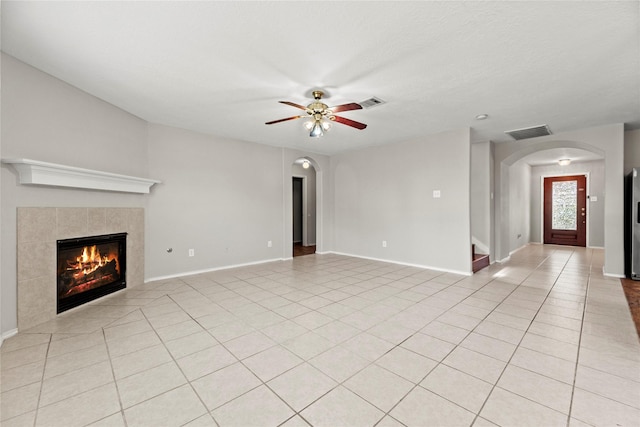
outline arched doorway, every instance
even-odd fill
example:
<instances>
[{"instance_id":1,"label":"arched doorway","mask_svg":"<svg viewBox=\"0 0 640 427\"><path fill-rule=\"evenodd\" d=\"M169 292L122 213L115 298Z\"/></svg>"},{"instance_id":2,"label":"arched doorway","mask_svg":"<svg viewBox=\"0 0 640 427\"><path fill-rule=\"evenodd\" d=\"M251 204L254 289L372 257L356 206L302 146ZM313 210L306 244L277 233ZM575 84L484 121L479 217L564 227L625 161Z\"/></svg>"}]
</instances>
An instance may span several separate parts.
<instances>
[{"instance_id":1,"label":"arched doorway","mask_svg":"<svg viewBox=\"0 0 640 427\"><path fill-rule=\"evenodd\" d=\"M292 166L292 249L293 257L312 254L316 253L317 220L316 215L317 197L316 193L317 183L316 169L310 159L302 157L295 160Z\"/></svg>"},{"instance_id":2,"label":"arched doorway","mask_svg":"<svg viewBox=\"0 0 640 427\"><path fill-rule=\"evenodd\" d=\"M554 148L571 148L580 149L602 156L604 165L604 200L599 202L604 205L604 274L616 277L624 275L623 187L621 184L623 176L623 155L624 137L623 126L615 124L565 133L532 139L525 142L502 143L494 145L494 203L493 232L495 237L492 249L493 259L500 261L509 258L513 247L513 239L517 238L511 226L512 220L517 217L511 212L517 204L512 201L513 195L511 169L513 165L530 154Z\"/></svg>"}]
</instances>

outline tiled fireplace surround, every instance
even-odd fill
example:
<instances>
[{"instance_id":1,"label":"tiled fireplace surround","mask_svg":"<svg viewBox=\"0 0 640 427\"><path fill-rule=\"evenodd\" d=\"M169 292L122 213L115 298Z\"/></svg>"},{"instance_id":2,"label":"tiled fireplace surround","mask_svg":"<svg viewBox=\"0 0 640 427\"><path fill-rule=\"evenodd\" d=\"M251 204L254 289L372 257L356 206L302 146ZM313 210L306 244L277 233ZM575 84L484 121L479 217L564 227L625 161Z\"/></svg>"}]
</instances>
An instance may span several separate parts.
<instances>
[{"instance_id":1,"label":"tiled fireplace surround","mask_svg":"<svg viewBox=\"0 0 640 427\"><path fill-rule=\"evenodd\" d=\"M142 284L144 279L144 208L26 207L19 207L17 211L17 277L18 329L23 331L41 323L56 318L56 241L62 239L127 232L127 269L126 274L127 288Z\"/></svg>"}]
</instances>

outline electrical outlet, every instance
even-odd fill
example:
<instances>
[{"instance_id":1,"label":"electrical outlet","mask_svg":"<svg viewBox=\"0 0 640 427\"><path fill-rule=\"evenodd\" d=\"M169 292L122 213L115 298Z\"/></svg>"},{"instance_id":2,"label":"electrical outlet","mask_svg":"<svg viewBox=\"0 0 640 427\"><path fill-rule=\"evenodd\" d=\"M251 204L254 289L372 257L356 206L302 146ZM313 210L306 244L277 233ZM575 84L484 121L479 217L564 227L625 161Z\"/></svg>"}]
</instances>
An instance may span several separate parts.
<instances>
[{"instance_id":1,"label":"electrical outlet","mask_svg":"<svg viewBox=\"0 0 640 427\"><path fill-rule=\"evenodd\" d=\"M188 253L189 257L191 257L195 256L195 250L193 249L189 249Z\"/></svg>"},{"instance_id":2,"label":"electrical outlet","mask_svg":"<svg viewBox=\"0 0 640 427\"><path fill-rule=\"evenodd\" d=\"M387 242L388 241L384 240L382 242L382 247L385 248L387 247Z\"/></svg>"},{"instance_id":3,"label":"electrical outlet","mask_svg":"<svg viewBox=\"0 0 640 427\"><path fill-rule=\"evenodd\" d=\"M267 247L271 248L272 246L272 242L270 239L267 243Z\"/></svg>"}]
</instances>

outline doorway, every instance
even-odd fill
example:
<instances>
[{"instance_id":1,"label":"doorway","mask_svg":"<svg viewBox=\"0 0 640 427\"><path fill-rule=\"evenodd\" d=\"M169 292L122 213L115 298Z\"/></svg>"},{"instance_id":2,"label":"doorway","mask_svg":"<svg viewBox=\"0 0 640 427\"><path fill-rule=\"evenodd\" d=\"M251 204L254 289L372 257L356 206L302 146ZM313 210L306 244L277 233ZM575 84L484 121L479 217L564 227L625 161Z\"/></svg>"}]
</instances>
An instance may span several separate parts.
<instances>
[{"instance_id":1,"label":"doorway","mask_svg":"<svg viewBox=\"0 0 640 427\"><path fill-rule=\"evenodd\" d=\"M577 246L586 247L587 213L586 208L587 192L585 175L575 175L571 176L544 177L544 244L551 244Z\"/></svg>"},{"instance_id":2,"label":"doorway","mask_svg":"<svg viewBox=\"0 0 640 427\"><path fill-rule=\"evenodd\" d=\"M297 177L292 177L292 188L293 200L292 204L293 208L293 241L294 245L298 244L302 245L303 235L303 178Z\"/></svg>"},{"instance_id":3,"label":"doorway","mask_svg":"<svg viewBox=\"0 0 640 427\"><path fill-rule=\"evenodd\" d=\"M316 253L316 170L309 160L305 158L300 158L293 163L292 170L292 252L293 257L312 254Z\"/></svg>"}]
</instances>

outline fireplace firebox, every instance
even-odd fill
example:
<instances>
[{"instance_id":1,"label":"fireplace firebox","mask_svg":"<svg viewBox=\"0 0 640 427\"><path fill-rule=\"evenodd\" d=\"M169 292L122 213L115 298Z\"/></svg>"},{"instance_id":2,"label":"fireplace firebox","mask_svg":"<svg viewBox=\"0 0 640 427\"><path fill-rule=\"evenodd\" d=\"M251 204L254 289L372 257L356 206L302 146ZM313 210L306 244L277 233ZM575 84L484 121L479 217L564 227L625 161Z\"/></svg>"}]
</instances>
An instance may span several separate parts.
<instances>
[{"instance_id":1,"label":"fireplace firebox","mask_svg":"<svg viewBox=\"0 0 640 427\"><path fill-rule=\"evenodd\" d=\"M57 241L57 314L116 291L126 287L126 241L127 233L114 234L68 239Z\"/></svg>"}]
</instances>

